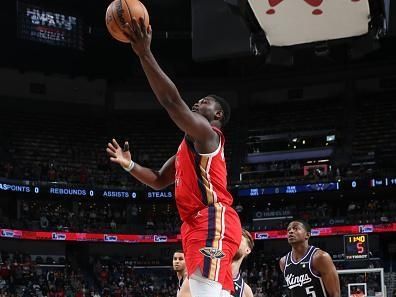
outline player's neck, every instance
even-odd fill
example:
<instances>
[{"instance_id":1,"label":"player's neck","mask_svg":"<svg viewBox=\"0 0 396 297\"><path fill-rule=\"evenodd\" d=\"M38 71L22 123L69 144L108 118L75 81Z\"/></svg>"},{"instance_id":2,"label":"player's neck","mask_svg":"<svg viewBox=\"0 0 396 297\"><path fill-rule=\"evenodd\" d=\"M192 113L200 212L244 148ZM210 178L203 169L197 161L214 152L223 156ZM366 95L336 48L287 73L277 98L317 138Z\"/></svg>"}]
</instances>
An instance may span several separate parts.
<instances>
[{"instance_id":1,"label":"player's neck","mask_svg":"<svg viewBox=\"0 0 396 297\"><path fill-rule=\"evenodd\" d=\"M241 259L232 262L232 274L233 278L236 278L237 277L240 270L240 267L244 257L239 258Z\"/></svg>"},{"instance_id":2,"label":"player's neck","mask_svg":"<svg viewBox=\"0 0 396 297\"><path fill-rule=\"evenodd\" d=\"M218 120L214 120L210 122L210 125L215 127L221 130L222 126L220 122Z\"/></svg>"},{"instance_id":3,"label":"player's neck","mask_svg":"<svg viewBox=\"0 0 396 297\"><path fill-rule=\"evenodd\" d=\"M184 278L187 274L186 274L185 270L181 271L177 271L177 276L178 280L180 280Z\"/></svg>"},{"instance_id":4,"label":"player's neck","mask_svg":"<svg viewBox=\"0 0 396 297\"><path fill-rule=\"evenodd\" d=\"M306 254L309 247L308 242L304 242L303 244L293 245L292 248L292 256L294 261L298 261L302 259Z\"/></svg>"}]
</instances>

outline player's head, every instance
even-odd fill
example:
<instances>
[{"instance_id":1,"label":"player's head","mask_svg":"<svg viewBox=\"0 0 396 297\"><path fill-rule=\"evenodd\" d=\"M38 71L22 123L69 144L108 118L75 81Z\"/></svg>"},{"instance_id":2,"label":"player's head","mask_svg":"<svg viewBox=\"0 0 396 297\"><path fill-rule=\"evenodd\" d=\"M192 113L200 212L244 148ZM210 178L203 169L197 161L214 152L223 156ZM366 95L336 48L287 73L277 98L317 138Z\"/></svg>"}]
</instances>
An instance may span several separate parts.
<instances>
[{"instance_id":1,"label":"player's head","mask_svg":"<svg viewBox=\"0 0 396 297\"><path fill-rule=\"evenodd\" d=\"M242 231L242 237L240 245L238 250L236 254L235 255L233 260L236 261L242 258L246 257L252 252L254 245L254 241L249 231L248 231L244 229Z\"/></svg>"},{"instance_id":2,"label":"player's head","mask_svg":"<svg viewBox=\"0 0 396 297\"><path fill-rule=\"evenodd\" d=\"M225 99L219 96L215 95L208 95L201 99L193 105L192 110L199 113L209 120L209 122L216 121L220 122L222 128L224 128L228 122L231 114L231 110L230 106Z\"/></svg>"},{"instance_id":3,"label":"player's head","mask_svg":"<svg viewBox=\"0 0 396 297\"><path fill-rule=\"evenodd\" d=\"M295 220L288 224L287 231L288 241L290 245L301 243L308 241L311 235L311 229L310 225L306 222L302 220Z\"/></svg>"},{"instance_id":4,"label":"player's head","mask_svg":"<svg viewBox=\"0 0 396 297\"><path fill-rule=\"evenodd\" d=\"M177 272L184 272L186 268L185 261L184 253L182 250L178 250L174 252L173 257L173 270Z\"/></svg>"}]
</instances>

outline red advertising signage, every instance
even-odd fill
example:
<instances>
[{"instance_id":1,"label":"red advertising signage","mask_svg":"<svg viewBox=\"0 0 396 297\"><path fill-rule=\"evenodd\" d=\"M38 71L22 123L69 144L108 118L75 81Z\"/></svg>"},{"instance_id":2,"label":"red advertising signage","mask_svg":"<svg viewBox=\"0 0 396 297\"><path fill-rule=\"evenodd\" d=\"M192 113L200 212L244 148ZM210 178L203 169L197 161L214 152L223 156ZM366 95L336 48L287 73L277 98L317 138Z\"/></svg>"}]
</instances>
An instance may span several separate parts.
<instances>
[{"instance_id":1,"label":"red advertising signage","mask_svg":"<svg viewBox=\"0 0 396 297\"><path fill-rule=\"evenodd\" d=\"M0 238L7 238L31 240L70 241L102 242L131 243L175 243L181 240L180 234L174 235L146 235L124 234L111 234L89 233L58 232L36 231L31 231L7 229L0 229ZM390 224L370 225L372 224L362 225L334 226L330 227L312 228L311 235L316 237L337 236L348 234L384 233L387 232L396 232L396 223L388 223ZM272 231L251 232L255 240L284 239L286 238L286 230L270 230Z\"/></svg>"}]
</instances>

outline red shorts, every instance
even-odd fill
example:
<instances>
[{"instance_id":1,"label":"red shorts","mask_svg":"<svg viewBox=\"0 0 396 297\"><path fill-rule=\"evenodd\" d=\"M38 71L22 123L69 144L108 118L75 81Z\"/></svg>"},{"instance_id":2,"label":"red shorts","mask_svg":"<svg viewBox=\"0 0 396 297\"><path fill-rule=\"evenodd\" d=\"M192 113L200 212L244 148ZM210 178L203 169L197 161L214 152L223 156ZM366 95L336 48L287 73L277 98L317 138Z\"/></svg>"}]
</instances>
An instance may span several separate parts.
<instances>
[{"instance_id":1,"label":"red shorts","mask_svg":"<svg viewBox=\"0 0 396 297\"><path fill-rule=\"evenodd\" d=\"M181 228L181 232L183 248L185 255L185 260L189 276L199 268L203 276L209 279L220 283L224 290L234 291L233 285L232 270L231 266L234 256L239 248L242 235L241 224L238 215L233 208L229 206L225 206L220 203L216 203L201 210L193 216L188 222L184 222Z\"/></svg>"}]
</instances>

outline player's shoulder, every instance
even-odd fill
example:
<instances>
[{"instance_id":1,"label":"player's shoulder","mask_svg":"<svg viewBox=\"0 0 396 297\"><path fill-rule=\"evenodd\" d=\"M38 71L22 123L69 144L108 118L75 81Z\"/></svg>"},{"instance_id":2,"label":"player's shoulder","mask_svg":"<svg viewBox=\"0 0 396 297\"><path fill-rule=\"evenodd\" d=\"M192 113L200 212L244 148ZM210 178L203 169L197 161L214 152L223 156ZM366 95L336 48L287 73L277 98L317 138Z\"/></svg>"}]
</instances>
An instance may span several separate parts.
<instances>
[{"instance_id":1,"label":"player's shoulder","mask_svg":"<svg viewBox=\"0 0 396 297\"><path fill-rule=\"evenodd\" d=\"M283 271L284 271L286 265L286 261L287 255L284 255L284 256L280 258L279 262L279 266L282 272Z\"/></svg>"},{"instance_id":2,"label":"player's shoulder","mask_svg":"<svg viewBox=\"0 0 396 297\"><path fill-rule=\"evenodd\" d=\"M316 249L312 257L312 263L314 268L318 268L327 266L328 267L329 265L333 265L333 262L331 257L330 254L320 249Z\"/></svg>"},{"instance_id":3,"label":"player's shoulder","mask_svg":"<svg viewBox=\"0 0 396 297\"><path fill-rule=\"evenodd\" d=\"M250 286L245 283L243 295L243 297L251 297L255 296L253 294L253 292Z\"/></svg>"},{"instance_id":4,"label":"player's shoulder","mask_svg":"<svg viewBox=\"0 0 396 297\"><path fill-rule=\"evenodd\" d=\"M279 263L285 262L286 260L287 254L285 255L279 259Z\"/></svg>"},{"instance_id":5,"label":"player's shoulder","mask_svg":"<svg viewBox=\"0 0 396 297\"><path fill-rule=\"evenodd\" d=\"M331 256L325 251L319 248L315 248L314 252L313 253L313 258L315 259L324 260L331 259Z\"/></svg>"}]
</instances>

